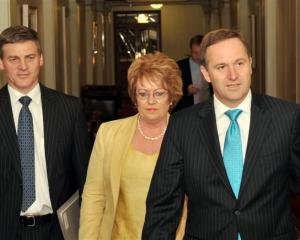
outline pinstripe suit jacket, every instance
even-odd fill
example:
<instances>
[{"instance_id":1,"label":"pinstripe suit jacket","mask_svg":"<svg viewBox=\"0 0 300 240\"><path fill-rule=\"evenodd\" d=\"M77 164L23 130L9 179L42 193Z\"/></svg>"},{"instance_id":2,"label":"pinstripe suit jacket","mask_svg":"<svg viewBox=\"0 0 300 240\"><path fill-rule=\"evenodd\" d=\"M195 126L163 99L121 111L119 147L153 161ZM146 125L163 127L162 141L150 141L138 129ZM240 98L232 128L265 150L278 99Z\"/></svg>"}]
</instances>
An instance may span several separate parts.
<instances>
[{"instance_id":1,"label":"pinstripe suit jacket","mask_svg":"<svg viewBox=\"0 0 300 240\"><path fill-rule=\"evenodd\" d=\"M265 240L269 239L284 240L295 239L294 228L289 197L289 189L291 185L298 194L300 189L300 106L267 96L253 95L251 110L250 130L239 198L235 198L225 171L221 153L212 98L206 102L184 110L171 116L154 174L147 199L147 211L143 234L143 239L163 240L174 239L174 234L179 219L185 192L188 196L188 213L186 226L185 239L207 239L236 240L238 231L243 240Z\"/></svg>"},{"instance_id":2,"label":"pinstripe suit jacket","mask_svg":"<svg viewBox=\"0 0 300 240\"><path fill-rule=\"evenodd\" d=\"M85 179L89 156L90 149L88 136L80 102L74 97L67 96L45 87L41 85L41 92L44 126L45 154L51 203L54 213L78 188L82 189ZM20 160L16 133L8 90L6 85L0 91L0 239L13 239L18 225L21 208L22 196L22 181ZM51 232L51 239L60 239L62 233ZM55 216L52 220L58 222Z\"/></svg>"}]
</instances>

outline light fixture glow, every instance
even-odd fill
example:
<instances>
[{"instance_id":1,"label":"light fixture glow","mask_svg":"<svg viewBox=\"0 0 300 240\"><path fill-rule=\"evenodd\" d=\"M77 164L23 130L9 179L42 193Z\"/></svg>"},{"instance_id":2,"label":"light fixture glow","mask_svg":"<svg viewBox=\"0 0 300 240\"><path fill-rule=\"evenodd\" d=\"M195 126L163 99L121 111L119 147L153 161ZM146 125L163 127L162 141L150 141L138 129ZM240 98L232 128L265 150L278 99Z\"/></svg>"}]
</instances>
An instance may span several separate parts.
<instances>
[{"instance_id":1,"label":"light fixture glow","mask_svg":"<svg viewBox=\"0 0 300 240\"><path fill-rule=\"evenodd\" d=\"M149 20L147 15L145 14L138 14L138 16L134 18L136 19L138 23L149 23Z\"/></svg>"},{"instance_id":2,"label":"light fixture glow","mask_svg":"<svg viewBox=\"0 0 300 240\"><path fill-rule=\"evenodd\" d=\"M154 4L150 4L151 8L155 9L159 9L163 7L163 4L161 3L158 3Z\"/></svg>"}]
</instances>

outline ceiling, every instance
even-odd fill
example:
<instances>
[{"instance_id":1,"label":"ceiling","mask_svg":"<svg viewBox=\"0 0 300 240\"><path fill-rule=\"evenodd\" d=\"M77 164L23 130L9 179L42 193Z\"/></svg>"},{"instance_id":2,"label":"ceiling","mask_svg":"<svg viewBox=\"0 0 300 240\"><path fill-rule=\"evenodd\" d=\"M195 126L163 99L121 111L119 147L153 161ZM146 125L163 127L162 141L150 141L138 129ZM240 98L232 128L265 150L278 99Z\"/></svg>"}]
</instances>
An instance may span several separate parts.
<instances>
[{"instance_id":1,"label":"ceiling","mask_svg":"<svg viewBox=\"0 0 300 240\"><path fill-rule=\"evenodd\" d=\"M200 4L202 5L204 9L208 10L213 8L217 8L221 6L223 2L227 1L228 2L232 2L232 0L75 0L79 3L86 5L90 5L101 6L105 5L108 6L112 6L112 5L116 6L133 5L147 5L151 3L162 3L166 5L175 5L196 4Z\"/></svg>"}]
</instances>

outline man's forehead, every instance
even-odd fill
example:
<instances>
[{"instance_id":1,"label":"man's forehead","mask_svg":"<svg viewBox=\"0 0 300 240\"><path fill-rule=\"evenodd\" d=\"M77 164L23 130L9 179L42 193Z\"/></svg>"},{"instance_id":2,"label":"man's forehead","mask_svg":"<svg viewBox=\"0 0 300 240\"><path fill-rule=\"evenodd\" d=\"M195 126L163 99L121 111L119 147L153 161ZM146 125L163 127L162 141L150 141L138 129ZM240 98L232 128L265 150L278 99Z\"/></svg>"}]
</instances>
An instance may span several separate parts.
<instances>
[{"instance_id":1,"label":"man's forehead","mask_svg":"<svg viewBox=\"0 0 300 240\"><path fill-rule=\"evenodd\" d=\"M11 49L22 48L33 48L38 49L38 45L35 41L29 40L25 40L27 41L20 41L12 43L5 43L3 46L3 48Z\"/></svg>"},{"instance_id":2,"label":"man's forehead","mask_svg":"<svg viewBox=\"0 0 300 240\"><path fill-rule=\"evenodd\" d=\"M231 51L229 48L242 48L247 52L246 48L241 40L237 38L228 38L230 39L225 39L217 42L209 46L208 46L206 51L208 51L212 49L216 49L219 48L223 49L227 49L229 50L227 51ZM226 46L227 48L226 48L223 47ZM216 50L219 51L219 50L220 49Z\"/></svg>"},{"instance_id":3,"label":"man's forehead","mask_svg":"<svg viewBox=\"0 0 300 240\"><path fill-rule=\"evenodd\" d=\"M3 53L3 56L17 56L21 57L22 56L26 56L36 54L38 54L38 48L34 42L29 43L19 42L17 43L10 43L3 45L2 49Z\"/></svg>"},{"instance_id":4,"label":"man's forehead","mask_svg":"<svg viewBox=\"0 0 300 240\"><path fill-rule=\"evenodd\" d=\"M236 55L242 55L240 56L248 55L247 52L247 50L241 41L232 39L234 41L225 40L214 44L207 47L207 56L214 57L218 58L223 55L231 56Z\"/></svg>"}]
</instances>

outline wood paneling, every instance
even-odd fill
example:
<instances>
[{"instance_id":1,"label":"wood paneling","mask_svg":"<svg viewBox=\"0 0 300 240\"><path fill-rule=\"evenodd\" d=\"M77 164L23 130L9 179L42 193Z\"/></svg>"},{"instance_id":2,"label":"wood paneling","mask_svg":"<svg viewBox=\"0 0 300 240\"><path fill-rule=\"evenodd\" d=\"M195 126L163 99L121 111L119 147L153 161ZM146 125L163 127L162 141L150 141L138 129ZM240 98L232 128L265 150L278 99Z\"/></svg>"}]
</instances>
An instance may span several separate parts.
<instances>
[{"instance_id":1,"label":"wood paneling","mask_svg":"<svg viewBox=\"0 0 300 240\"><path fill-rule=\"evenodd\" d=\"M292 0L279 0L277 8L277 18L276 22L277 26L277 58L276 69L273 70L277 72L277 97L285 99L292 101L296 101L296 55L297 57L296 50L297 43L296 38L297 38L296 29L296 1Z\"/></svg>"}]
</instances>

